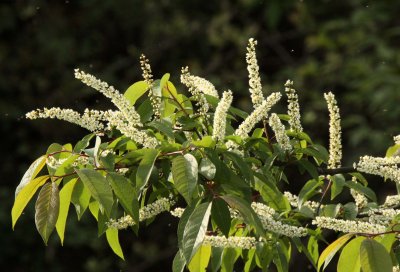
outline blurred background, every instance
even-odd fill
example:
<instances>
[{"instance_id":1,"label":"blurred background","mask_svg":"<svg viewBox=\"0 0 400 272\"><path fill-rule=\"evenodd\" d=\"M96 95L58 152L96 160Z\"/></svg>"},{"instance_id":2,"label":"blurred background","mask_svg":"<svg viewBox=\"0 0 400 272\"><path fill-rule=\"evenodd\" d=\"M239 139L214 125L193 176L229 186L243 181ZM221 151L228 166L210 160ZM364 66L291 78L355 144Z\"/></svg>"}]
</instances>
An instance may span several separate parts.
<instances>
[{"instance_id":1,"label":"blurred background","mask_svg":"<svg viewBox=\"0 0 400 272\"><path fill-rule=\"evenodd\" d=\"M74 143L88 132L61 121L42 120L28 121L24 119L24 113L37 108L57 106L82 110L87 107L105 110L111 106L108 100L74 79L73 69L78 67L95 75L113 85L122 92L132 83L142 79L138 58L142 52L150 59L155 77L159 78L168 71L178 88L184 90L179 81L180 67L188 65L192 73L206 78L215 84L220 92L230 89L235 93L235 105L245 110L250 109L245 58L247 40L252 37L258 40L257 52L264 92L283 91L286 79L293 80L298 91L304 127L315 141L326 146L328 142L328 116L323 93L330 90L336 94L342 117L344 149L344 165L351 165L361 154L384 155L386 148L392 144L392 136L400 133L400 1L392 0L371 1L351 0L238 0L234 1L172 0L147 1L131 0L101 1L88 0L38 1L0 1L0 128L1 132L0 227L0 270L8 271L168 271L176 250L175 228L177 222L166 214L157 219L157 223L141 229L142 238L138 239L132 232L123 232L121 238L127 262L119 261L107 246L104 237L97 238L96 223L90 218L83 218L79 223L71 213L67 227L65 244L62 248L55 234L46 248L35 229L33 203L12 232L10 214L14 196L14 190L31 162L44 153L51 143ZM394 187L386 182L383 193L389 193ZM285 111L285 103L281 103L280 113ZM371 187L383 187L379 181Z\"/></svg>"}]
</instances>

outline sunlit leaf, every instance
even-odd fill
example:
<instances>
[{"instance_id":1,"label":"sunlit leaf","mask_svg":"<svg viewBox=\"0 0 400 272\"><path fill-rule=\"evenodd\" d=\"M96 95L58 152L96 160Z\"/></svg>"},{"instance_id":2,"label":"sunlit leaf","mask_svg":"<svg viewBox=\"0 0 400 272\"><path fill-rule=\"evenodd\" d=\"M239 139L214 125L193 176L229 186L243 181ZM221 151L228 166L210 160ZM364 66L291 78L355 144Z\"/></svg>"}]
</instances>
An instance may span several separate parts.
<instances>
[{"instance_id":1,"label":"sunlit leaf","mask_svg":"<svg viewBox=\"0 0 400 272\"><path fill-rule=\"evenodd\" d=\"M318 270L319 272L322 265L323 263L324 265L323 269L325 269L337 252L338 251L346 244L346 242L354 236L354 234L345 234L336 240L332 243L322 252L318 261Z\"/></svg>"},{"instance_id":2,"label":"sunlit leaf","mask_svg":"<svg viewBox=\"0 0 400 272\"><path fill-rule=\"evenodd\" d=\"M120 245L118 234L118 230L113 228L109 228L106 232L106 238L108 243L110 247L117 256L124 260L124 255L122 249Z\"/></svg>"},{"instance_id":3,"label":"sunlit leaf","mask_svg":"<svg viewBox=\"0 0 400 272\"><path fill-rule=\"evenodd\" d=\"M44 155L40 157L33 162L25 173L15 191L15 197L17 197L18 193L29 183L34 179L44 166L46 163L46 156Z\"/></svg>"},{"instance_id":4,"label":"sunlit leaf","mask_svg":"<svg viewBox=\"0 0 400 272\"><path fill-rule=\"evenodd\" d=\"M198 178L198 164L196 159L193 155L189 154L185 154L184 156L180 155L172 160L172 173L174 181L175 187L180 194L185 198L186 202L190 204L192 200L192 196L197 184Z\"/></svg>"},{"instance_id":5,"label":"sunlit leaf","mask_svg":"<svg viewBox=\"0 0 400 272\"><path fill-rule=\"evenodd\" d=\"M360 257L361 267L363 272L393 272L393 266L391 258L388 252L383 245L376 241L372 239L366 239L362 241L360 249Z\"/></svg>"},{"instance_id":6,"label":"sunlit leaf","mask_svg":"<svg viewBox=\"0 0 400 272\"><path fill-rule=\"evenodd\" d=\"M49 179L49 176L41 176L32 180L25 186L24 186L18 194L14 202L11 213L12 217L12 228L14 229L16 223L26 206L29 202L38 189Z\"/></svg>"},{"instance_id":7,"label":"sunlit leaf","mask_svg":"<svg viewBox=\"0 0 400 272\"><path fill-rule=\"evenodd\" d=\"M56 224L56 229L61 241L61 245L62 243L63 245L66 222L70 205L73 190L75 185L77 181L76 177L70 181L66 184L64 186L60 191L59 195L60 197L60 205L58 218Z\"/></svg>"}]
</instances>

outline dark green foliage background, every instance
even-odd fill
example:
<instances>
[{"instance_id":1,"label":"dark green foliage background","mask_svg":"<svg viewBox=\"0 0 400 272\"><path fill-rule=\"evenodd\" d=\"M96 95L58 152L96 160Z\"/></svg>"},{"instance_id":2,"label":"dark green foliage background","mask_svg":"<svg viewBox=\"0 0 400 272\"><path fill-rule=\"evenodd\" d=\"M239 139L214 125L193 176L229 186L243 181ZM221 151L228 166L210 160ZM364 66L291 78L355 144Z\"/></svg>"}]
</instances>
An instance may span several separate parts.
<instances>
[{"instance_id":1,"label":"dark green foliage background","mask_svg":"<svg viewBox=\"0 0 400 272\"><path fill-rule=\"evenodd\" d=\"M169 71L178 86L180 67L188 65L193 73L211 80L220 91L231 89L235 95L235 104L245 110L250 109L245 58L245 50L248 37L255 37L259 43L257 51L265 93L281 90L286 79L293 79L299 92L304 124L307 132L325 146L328 135L327 112L322 93L331 89L337 96L343 119L344 161L349 165L362 154L382 155L391 141L392 136L400 133L400 18L400 2L395 0L369 1L350 0L346 1L288 0L253 1L249 0L193 1L173 0L147 1L129 0L107 1L0 1L0 110L2 143L1 149L0 212L0 269L10 271L117 271L159 271L169 266L176 250L175 228L177 222L166 214L157 219L158 223L142 229L140 241L130 232L123 233L121 238L126 255L127 263L117 260L102 238L97 240L94 221L85 218L79 223L73 218L67 228L65 245L62 249L54 234L47 248L34 228L32 207L17 225L15 232L11 231L10 212L15 189L23 173L34 159L44 153L48 145L54 142L74 143L87 132L72 125L52 120L28 121L24 119L25 112L38 108L56 106L82 110L86 107L105 109L112 105L100 95L73 78L73 69L78 67L103 79L123 91L132 83L140 79L139 57L142 52L149 56L156 78Z\"/></svg>"}]
</instances>

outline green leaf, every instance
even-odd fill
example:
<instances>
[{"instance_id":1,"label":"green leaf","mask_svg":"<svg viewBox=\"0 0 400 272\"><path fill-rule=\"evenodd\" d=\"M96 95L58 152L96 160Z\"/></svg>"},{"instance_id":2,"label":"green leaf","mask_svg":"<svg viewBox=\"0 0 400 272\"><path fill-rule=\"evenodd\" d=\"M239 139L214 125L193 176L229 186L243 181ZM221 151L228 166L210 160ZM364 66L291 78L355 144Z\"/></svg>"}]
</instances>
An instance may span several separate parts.
<instances>
[{"instance_id":1,"label":"green leaf","mask_svg":"<svg viewBox=\"0 0 400 272\"><path fill-rule=\"evenodd\" d=\"M288 270L288 260L286 255L284 251L281 243L278 242L274 244L275 249L274 252L273 262L274 262L277 268L278 272L287 272Z\"/></svg>"},{"instance_id":2,"label":"green leaf","mask_svg":"<svg viewBox=\"0 0 400 272\"><path fill-rule=\"evenodd\" d=\"M317 167L313 164L307 160L306 159L302 159L297 162L297 163L308 172L313 179L318 180L319 175L317 169Z\"/></svg>"},{"instance_id":3,"label":"green leaf","mask_svg":"<svg viewBox=\"0 0 400 272\"><path fill-rule=\"evenodd\" d=\"M318 261L318 271L320 271L320 269L323 263L324 263L323 271L325 269L337 252L338 251L339 251L341 247L343 247L346 242L354 236L354 234L345 234L336 240L332 243L322 252Z\"/></svg>"},{"instance_id":4,"label":"green leaf","mask_svg":"<svg viewBox=\"0 0 400 272\"><path fill-rule=\"evenodd\" d=\"M117 256L124 260L124 257L122 249L120 245L119 239L118 236L118 230L114 228L108 228L106 232L106 238L108 243L110 247Z\"/></svg>"},{"instance_id":5,"label":"green leaf","mask_svg":"<svg viewBox=\"0 0 400 272\"><path fill-rule=\"evenodd\" d=\"M213 198L213 203L211 213L212 219L217 225L223 234L227 237L228 237L231 224L231 218L229 209L226 203L226 202L221 199L217 198L215 198L214 200Z\"/></svg>"},{"instance_id":6,"label":"green leaf","mask_svg":"<svg viewBox=\"0 0 400 272\"><path fill-rule=\"evenodd\" d=\"M302 206L302 204L316 194L319 193L318 190L323 184L324 183L320 180L318 180L312 179L314 180L309 180L303 187L299 193L299 206Z\"/></svg>"},{"instance_id":7,"label":"green leaf","mask_svg":"<svg viewBox=\"0 0 400 272\"><path fill-rule=\"evenodd\" d=\"M216 171L216 166L207 158L202 158L199 168L199 173L209 180L211 180L215 177Z\"/></svg>"},{"instance_id":8,"label":"green leaf","mask_svg":"<svg viewBox=\"0 0 400 272\"><path fill-rule=\"evenodd\" d=\"M78 180L79 181L75 184L71 199L71 201L74 205L77 213L78 219L79 221L80 219L86 210L89 205L91 197L91 196L90 192L88 188L84 186L83 182Z\"/></svg>"},{"instance_id":9,"label":"green leaf","mask_svg":"<svg viewBox=\"0 0 400 272\"><path fill-rule=\"evenodd\" d=\"M221 272L229 272L234 271L234 265L239 256L240 256L241 250L237 248L225 248L223 252L221 267Z\"/></svg>"},{"instance_id":10,"label":"green leaf","mask_svg":"<svg viewBox=\"0 0 400 272\"><path fill-rule=\"evenodd\" d=\"M222 261L222 257L224 249L225 248L217 247L212 247L211 254L211 259L209 269L210 267L210 271L215 272L220 271L220 269Z\"/></svg>"},{"instance_id":11,"label":"green leaf","mask_svg":"<svg viewBox=\"0 0 400 272\"><path fill-rule=\"evenodd\" d=\"M361 244L366 238L361 236L354 239L347 244L343 249L339 258L337 269L338 272L359 272L361 267L360 262L360 248Z\"/></svg>"},{"instance_id":12,"label":"green leaf","mask_svg":"<svg viewBox=\"0 0 400 272\"><path fill-rule=\"evenodd\" d=\"M342 174L336 174L338 175L331 176L332 183L331 192L331 200L332 200L338 195L342 192L343 188L345 185L345 179Z\"/></svg>"},{"instance_id":13,"label":"green leaf","mask_svg":"<svg viewBox=\"0 0 400 272\"><path fill-rule=\"evenodd\" d=\"M77 181L77 178L74 178L66 184L64 186L60 191L59 195L60 197L60 205L58 218L56 224L56 229L61 241L62 246L63 245L64 237L66 222L70 205L72 194L74 187Z\"/></svg>"},{"instance_id":14,"label":"green leaf","mask_svg":"<svg viewBox=\"0 0 400 272\"><path fill-rule=\"evenodd\" d=\"M36 178L32 180L27 184L21 190L17 195L13 205L11 213L12 217L12 228L14 229L16 223L26 206L29 202L38 189L49 179L49 176L45 175L47 176L41 176Z\"/></svg>"},{"instance_id":15,"label":"green leaf","mask_svg":"<svg viewBox=\"0 0 400 272\"><path fill-rule=\"evenodd\" d=\"M151 174L151 172L154 166L154 164L159 153L159 151L155 149L142 149L144 152L143 157L138 167L136 175L136 188L140 193L146 185L148 181Z\"/></svg>"},{"instance_id":16,"label":"green leaf","mask_svg":"<svg viewBox=\"0 0 400 272\"><path fill-rule=\"evenodd\" d=\"M281 192L276 185L271 182L266 180L262 181L256 177L255 184L255 188L259 193L260 191L261 196L268 206L278 211L289 211L290 209L290 205L287 199Z\"/></svg>"},{"instance_id":17,"label":"green leaf","mask_svg":"<svg viewBox=\"0 0 400 272\"><path fill-rule=\"evenodd\" d=\"M41 189L38 196L35 206L35 221L36 227L43 239L46 246L50 235L54 229L56 224L59 212L59 207L60 203L58 185L54 182L50 182L45 184Z\"/></svg>"},{"instance_id":18,"label":"green leaf","mask_svg":"<svg viewBox=\"0 0 400 272\"><path fill-rule=\"evenodd\" d=\"M90 141L95 135L96 134L88 134L81 140L76 144L73 150L74 153L79 153L88 146Z\"/></svg>"},{"instance_id":19,"label":"green leaf","mask_svg":"<svg viewBox=\"0 0 400 272\"><path fill-rule=\"evenodd\" d=\"M172 160L172 173L174 181L175 187L179 193L183 196L188 204L190 204L192 200L192 196L197 184L198 178L198 164L196 159L193 155L189 154L185 154L184 156L180 155Z\"/></svg>"},{"instance_id":20,"label":"green leaf","mask_svg":"<svg viewBox=\"0 0 400 272\"><path fill-rule=\"evenodd\" d=\"M189 271L192 272L201 272L206 271L206 269L210 260L211 254L211 246L209 245L201 245L199 249L197 251L188 265Z\"/></svg>"},{"instance_id":21,"label":"green leaf","mask_svg":"<svg viewBox=\"0 0 400 272\"><path fill-rule=\"evenodd\" d=\"M216 142L212 137L207 135L208 136L204 136L201 140L193 141L192 144L198 147L213 148L215 147L216 143Z\"/></svg>"},{"instance_id":22,"label":"green leaf","mask_svg":"<svg viewBox=\"0 0 400 272\"><path fill-rule=\"evenodd\" d=\"M172 269L173 272L183 272L185 267L186 261L181 250L178 250L178 251L173 260Z\"/></svg>"},{"instance_id":23,"label":"green leaf","mask_svg":"<svg viewBox=\"0 0 400 272\"><path fill-rule=\"evenodd\" d=\"M193 205L189 205L185 208L183 213L180 219L177 230L178 246L181 250L183 246L182 245L183 237L185 228L191 215L195 209L196 207L195 203L191 204Z\"/></svg>"},{"instance_id":24,"label":"green leaf","mask_svg":"<svg viewBox=\"0 0 400 272\"><path fill-rule=\"evenodd\" d=\"M189 263L195 254L202 243L204 239L208 225L209 220L212 206L212 202L207 202L199 205L195 208L193 212L190 216L184 230L182 242L182 251L184 256L187 263Z\"/></svg>"},{"instance_id":25,"label":"green leaf","mask_svg":"<svg viewBox=\"0 0 400 272\"><path fill-rule=\"evenodd\" d=\"M358 211L358 209L355 203L351 202L346 204L343 207L343 216L345 220L353 220L357 217Z\"/></svg>"},{"instance_id":26,"label":"green leaf","mask_svg":"<svg viewBox=\"0 0 400 272\"><path fill-rule=\"evenodd\" d=\"M37 159L33 162L25 173L15 191L15 197L17 197L18 193L28 184L34 179L44 166L46 164L46 160L47 156L43 155Z\"/></svg>"},{"instance_id":27,"label":"green leaf","mask_svg":"<svg viewBox=\"0 0 400 272\"><path fill-rule=\"evenodd\" d=\"M107 176L107 180L108 180L114 192L120 203L124 209L133 219L136 223L139 222L139 205L136 192L134 188L131 184L128 179L124 177L119 174L113 173L109 173Z\"/></svg>"},{"instance_id":28,"label":"green leaf","mask_svg":"<svg viewBox=\"0 0 400 272\"><path fill-rule=\"evenodd\" d=\"M147 91L149 86L148 85L145 81L138 81L133 84L125 91L124 95L126 99L128 99L132 106L133 105L134 105L139 98Z\"/></svg>"},{"instance_id":29,"label":"green leaf","mask_svg":"<svg viewBox=\"0 0 400 272\"><path fill-rule=\"evenodd\" d=\"M363 272L391 272L393 268L392 260L388 252L383 245L372 239L366 239L361 243L360 252L360 257L361 267Z\"/></svg>"},{"instance_id":30,"label":"green leaf","mask_svg":"<svg viewBox=\"0 0 400 272\"><path fill-rule=\"evenodd\" d=\"M83 183L89 190L93 198L97 200L101 206L100 209L104 208L105 212L109 218L113 204L113 194L110 186L108 182L105 177L96 171L91 169L81 169L76 171Z\"/></svg>"},{"instance_id":31,"label":"green leaf","mask_svg":"<svg viewBox=\"0 0 400 272\"><path fill-rule=\"evenodd\" d=\"M175 139L175 136L173 131L173 127L171 123L165 120L153 120L153 121L148 123L147 125L150 127L154 128L159 131L169 139Z\"/></svg>"},{"instance_id":32,"label":"green leaf","mask_svg":"<svg viewBox=\"0 0 400 272\"><path fill-rule=\"evenodd\" d=\"M137 111L141 118L140 119L142 123L145 123L149 121L153 115L153 108L150 100L149 98L145 100L137 107Z\"/></svg>"},{"instance_id":33,"label":"green leaf","mask_svg":"<svg viewBox=\"0 0 400 272\"><path fill-rule=\"evenodd\" d=\"M255 182L254 181L254 179L253 172L248 164L238 155L232 152L224 152L223 154L228 157L239 170L241 174L242 177L249 183Z\"/></svg>"},{"instance_id":34,"label":"green leaf","mask_svg":"<svg viewBox=\"0 0 400 272\"><path fill-rule=\"evenodd\" d=\"M355 190L360 193L361 193L370 199L374 202L377 202L377 200L375 192L371 190L371 189L353 181L346 181L345 186L346 186Z\"/></svg>"},{"instance_id":35,"label":"green leaf","mask_svg":"<svg viewBox=\"0 0 400 272\"><path fill-rule=\"evenodd\" d=\"M254 227L255 227L256 233L260 236L264 236L264 229L262 224L259 218L252 208L251 209L250 203L249 203L238 197L233 195L225 195L220 197L225 200L231 208L236 209L237 209L243 218L245 222L246 223Z\"/></svg>"}]
</instances>

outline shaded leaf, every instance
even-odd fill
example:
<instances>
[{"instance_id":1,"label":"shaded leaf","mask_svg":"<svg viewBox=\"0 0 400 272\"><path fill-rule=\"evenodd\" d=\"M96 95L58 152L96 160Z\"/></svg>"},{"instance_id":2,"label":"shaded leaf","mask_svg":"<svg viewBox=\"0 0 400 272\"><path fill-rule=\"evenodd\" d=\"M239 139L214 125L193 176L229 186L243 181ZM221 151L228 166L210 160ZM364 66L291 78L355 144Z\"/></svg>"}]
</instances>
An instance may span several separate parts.
<instances>
[{"instance_id":1,"label":"shaded leaf","mask_svg":"<svg viewBox=\"0 0 400 272\"><path fill-rule=\"evenodd\" d=\"M136 191L127 178L115 173L109 173L107 176L107 180L108 180L112 188L120 203L126 212L132 217L135 222L139 222L139 203L138 203Z\"/></svg>"},{"instance_id":2,"label":"shaded leaf","mask_svg":"<svg viewBox=\"0 0 400 272\"><path fill-rule=\"evenodd\" d=\"M226 202L221 199L217 198L215 198L214 200L213 198L213 203L211 211L212 220L215 222L223 234L227 237L228 237L231 224L231 217L229 209L226 203Z\"/></svg>"},{"instance_id":3,"label":"shaded leaf","mask_svg":"<svg viewBox=\"0 0 400 272\"><path fill-rule=\"evenodd\" d=\"M35 206L35 221L36 227L38 231L42 237L45 244L47 245L48 238L54 229L56 224L59 212L59 207L60 203L58 186L55 182L51 182L44 185L39 193Z\"/></svg>"},{"instance_id":4,"label":"shaded leaf","mask_svg":"<svg viewBox=\"0 0 400 272\"><path fill-rule=\"evenodd\" d=\"M231 208L236 209L237 209L243 218L245 222L246 223L254 227L255 227L256 232L259 236L263 236L264 234L264 229L262 224L259 218L252 208L251 209L250 203L249 203L238 197L233 195L225 195L220 197L225 200Z\"/></svg>"},{"instance_id":5,"label":"shaded leaf","mask_svg":"<svg viewBox=\"0 0 400 272\"><path fill-rule=\"evenodd\" d=\"M366 239L362 241L360 249L360 257L361 267L363 272L393 272L393 266L391 258L388 252L383 245L372 239Z\"/></svg>"},{"instance_id":6,"label":"shaded leaf","mask_svg":"<svg viewBox=\"0 0 400 272\"><path fill-rule=\"evenodd\" d=\"M142 151L144 151L143 157L138 167L136 174L136 187L139 192L143 190L147 183L151 174L151 172L154 166L154 164L159 153L159 151L155 149L142 149Z\"/></svg>"},{"instance_id":7,"label":"shaded leaf","mask_svg":"<svg viewBox=\"0 0 400 272\"><path fill-rule=\"evenodd\" d=\"M113 204L113 194L110 186L108 182L105 177L96 171L91 169L81 169L76 171L83 183L89 190L93 198L97 200L101 206L100 209L104 208L105 212L109 218Z\"/></svg>"}]
</instances>

